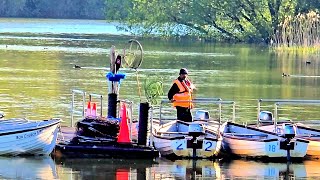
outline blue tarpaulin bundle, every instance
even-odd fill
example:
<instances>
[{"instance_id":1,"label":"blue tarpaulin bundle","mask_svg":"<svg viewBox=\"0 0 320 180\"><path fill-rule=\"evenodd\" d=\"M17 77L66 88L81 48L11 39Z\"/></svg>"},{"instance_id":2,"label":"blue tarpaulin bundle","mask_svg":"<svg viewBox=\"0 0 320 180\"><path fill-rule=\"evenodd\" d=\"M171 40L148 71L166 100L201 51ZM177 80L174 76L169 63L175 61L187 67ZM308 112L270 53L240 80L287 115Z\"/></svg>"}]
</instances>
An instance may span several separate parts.
<instances>
[{"instance_id":1,"label":"blue tarpaulin bundle","mask_svg":"<svg viewBox=\"0 0 320 180\"><path fill-rule=\"evenodd\" d=\"M120 82L120 80L125 78L126 76L126 75L121 73L113 74L112 72L108 72L106 76L106 78L110 81L116 82Z\"/></svg>"}]
</instances>

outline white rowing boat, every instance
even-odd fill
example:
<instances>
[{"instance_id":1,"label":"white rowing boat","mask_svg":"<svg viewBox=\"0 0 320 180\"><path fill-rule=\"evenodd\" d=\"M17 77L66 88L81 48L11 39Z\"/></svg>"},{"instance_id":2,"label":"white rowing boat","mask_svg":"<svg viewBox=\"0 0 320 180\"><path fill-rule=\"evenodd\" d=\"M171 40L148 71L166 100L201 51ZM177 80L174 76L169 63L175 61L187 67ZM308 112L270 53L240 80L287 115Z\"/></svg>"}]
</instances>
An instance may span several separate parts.
<instances>
[{"instance_id":1,"label":"white rowing boat","mask_svg":"<svg viewBox=\"0 0 320 180\"><path fill-rule=\"evenodd\" d=\"M58 127L60 123L60 119L55 119L41 120L37 120L39 121L16 118L10 119L0 119L0 155L14 155L12 156L21 155L49 155L53 150L55 146L57 138L58 131Z\"/></svg>"}]
</instances>

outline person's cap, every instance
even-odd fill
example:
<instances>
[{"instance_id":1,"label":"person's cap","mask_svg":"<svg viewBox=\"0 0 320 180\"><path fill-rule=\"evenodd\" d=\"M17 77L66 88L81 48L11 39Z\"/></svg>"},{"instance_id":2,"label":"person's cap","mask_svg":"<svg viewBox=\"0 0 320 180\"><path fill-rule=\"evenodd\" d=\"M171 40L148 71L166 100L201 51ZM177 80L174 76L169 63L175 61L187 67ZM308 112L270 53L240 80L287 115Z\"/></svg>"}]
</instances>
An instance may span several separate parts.
<instances>
[{"instance_id":1,"label":"person's cap","mask_svg":"<svg viewBox=\"0 0 320 180\"><path fill-rule=\"evenodd\" d=\"M182 68L182 70L181 68L179 74L188 74L188 70L186 68Z\"/></svg>"}]
</instances>

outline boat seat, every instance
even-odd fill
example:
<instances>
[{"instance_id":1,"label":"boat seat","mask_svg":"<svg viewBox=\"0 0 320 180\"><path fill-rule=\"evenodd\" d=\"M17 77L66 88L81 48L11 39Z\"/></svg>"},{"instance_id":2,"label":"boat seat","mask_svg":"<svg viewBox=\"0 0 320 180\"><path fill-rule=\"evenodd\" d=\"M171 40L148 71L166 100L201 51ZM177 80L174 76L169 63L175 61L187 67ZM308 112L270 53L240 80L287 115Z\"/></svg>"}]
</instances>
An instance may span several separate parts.
<instances>
[{"instance_id":1,"label":"boat seat","mask_svg":"<svg viewBox=\"0 0 320 180\"><path fill-rule=\"evenodd\" d=\"M269 136L265 134L252 134L238 133L225 133L223 134L234 136L244 136L242 137L250 136L265 137Z\"/></svg>"},{"instance_id":2,"label":"boat seat","mask_svg":"<svg viewBox=\"0 0 320 180\"><path fill-rule=\"evenodd\" d=\"M320 137L320 134L297 134L296 137Z\"/></svg>"},{"instance_id":3,"label":"boat seat","mask_svg":"<svg viewBox=\"0 0 320 180\"><path fill-rule=\"evenodd\" d=\"M166 132L158 131L157 134L179 134L188 135L188 132Z\"/></svg>"}]
</instances>

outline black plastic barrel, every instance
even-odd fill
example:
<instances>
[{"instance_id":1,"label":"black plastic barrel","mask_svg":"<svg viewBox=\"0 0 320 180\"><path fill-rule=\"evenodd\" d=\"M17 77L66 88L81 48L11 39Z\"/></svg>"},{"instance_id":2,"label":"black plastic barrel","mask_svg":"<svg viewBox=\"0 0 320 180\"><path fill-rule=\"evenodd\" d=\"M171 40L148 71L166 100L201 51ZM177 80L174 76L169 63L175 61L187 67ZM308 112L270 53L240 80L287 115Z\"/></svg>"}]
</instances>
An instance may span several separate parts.
<instances>
[{"instance_id":1,"label":"black plastic barrel","mask_svg":"<svg viewBox=\"0 0 320 180\"><path fill-rule=\"evenodd\" d=\"M109 93L111 94L108 94L108 117L111 117L116 118L117 116L117 94L113 93Z\"/></svg>"},{"instance_id":2,"label":"black plastic barrel","mask_svg":"<svg viewBox=\"0 0 320 180\"><path fill-rule=\"evenodd\" d=\"M148 120L149 112L149 103L140 103L139 114L139 122L138 139L138 144L141 145L146 145L147 137Z\"/></svg>"}]
</instances>

